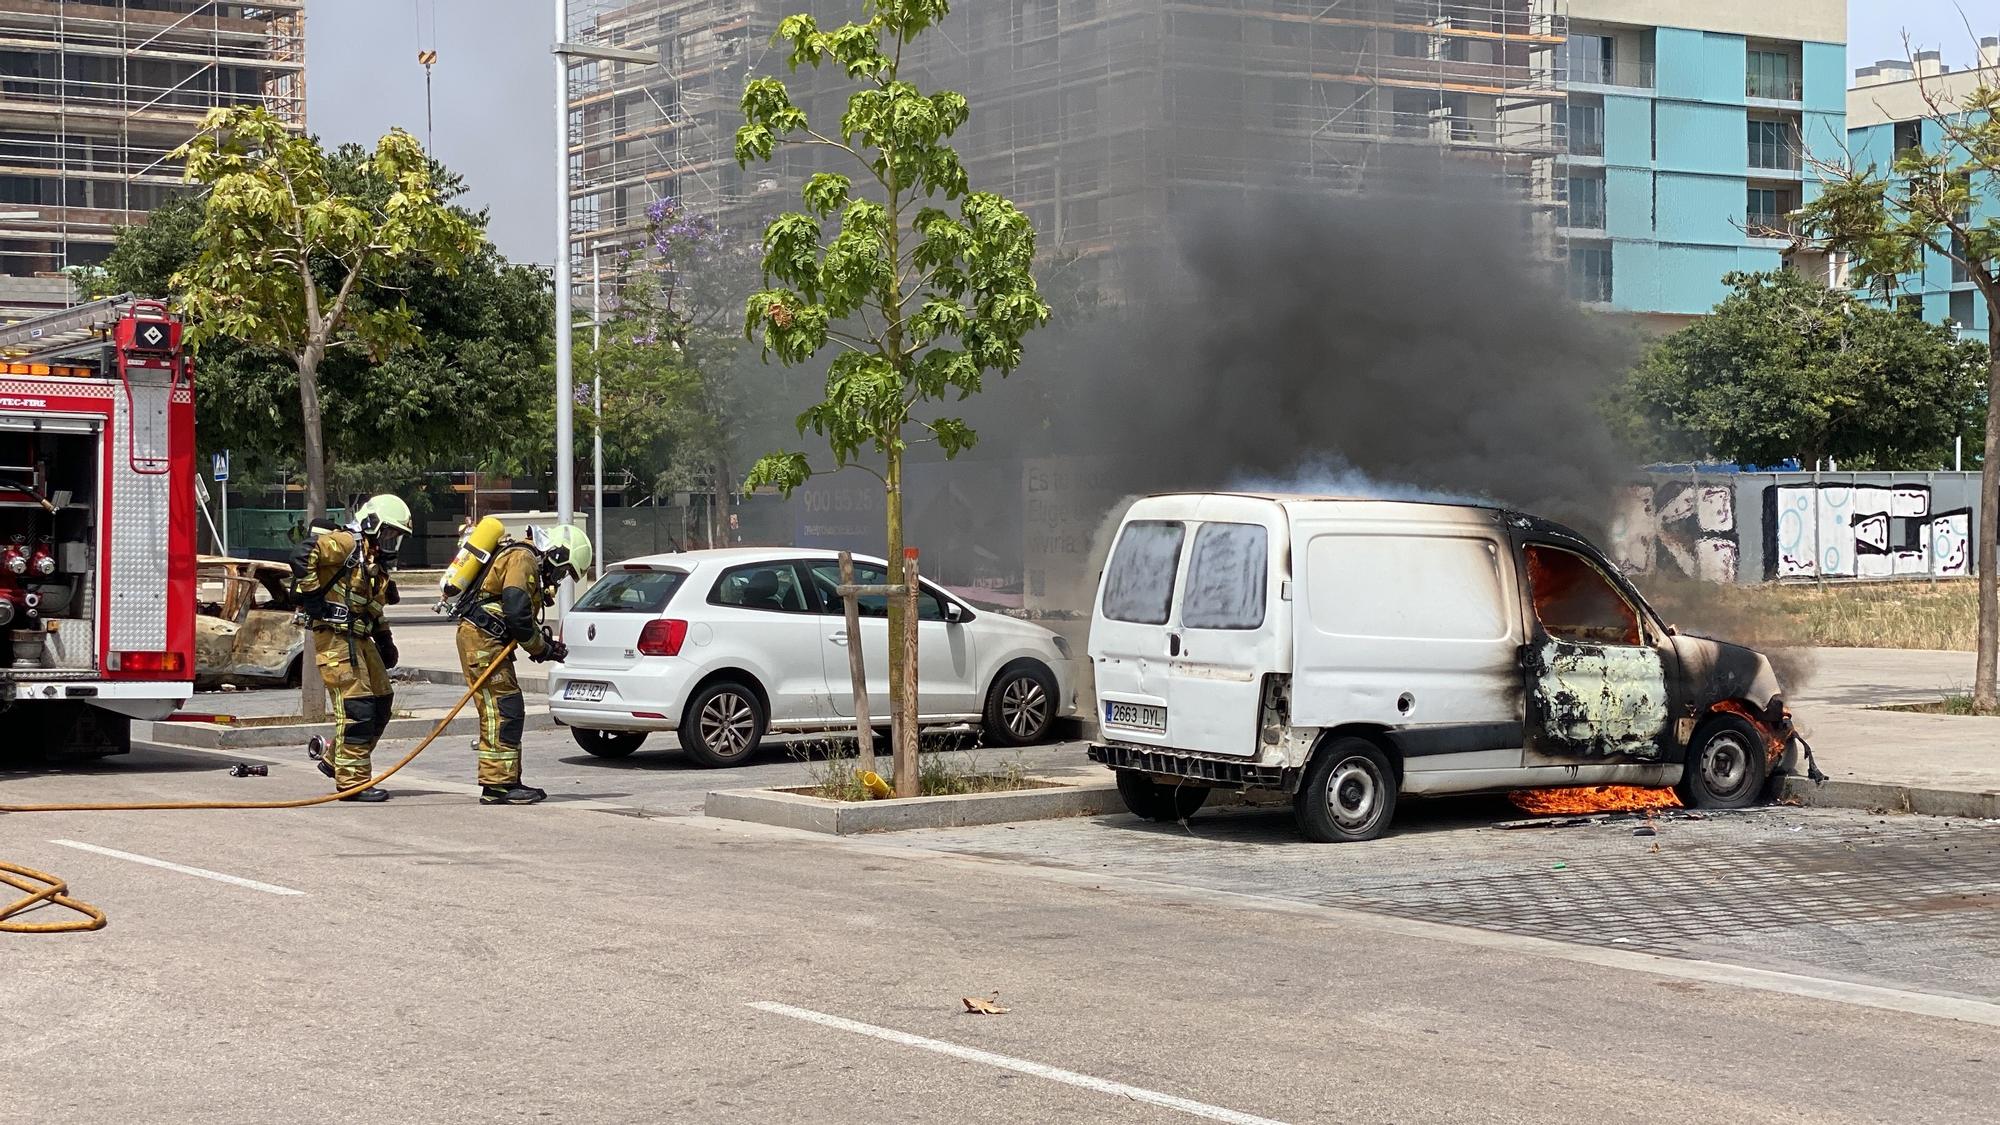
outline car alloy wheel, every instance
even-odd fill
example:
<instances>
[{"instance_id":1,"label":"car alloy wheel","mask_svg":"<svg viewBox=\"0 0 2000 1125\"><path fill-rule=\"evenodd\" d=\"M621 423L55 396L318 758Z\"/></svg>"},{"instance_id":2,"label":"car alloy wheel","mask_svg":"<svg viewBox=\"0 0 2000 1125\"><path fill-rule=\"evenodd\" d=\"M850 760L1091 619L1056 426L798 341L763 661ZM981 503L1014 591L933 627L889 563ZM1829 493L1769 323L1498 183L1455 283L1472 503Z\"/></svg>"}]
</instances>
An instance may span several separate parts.
<instances>
[{"instance_id":1,"label":"car alloy wheel","mask_svg":"<svg viewBox=\"0 0 2000 1125\"><path fill-rule=\"evenodd\" d=\"M713 695L702 708L698 719L701 741L712 753L721 758L734 758L747 753L755 743L757 734L756 715L750 703L742 696L732 691L724 691Z\"/></svg>"},{"instance_id":2,"label":"car alloy wheel","mask_svg":"<svg viewBox=\"0 0 2000 1125\"><path fill-rule=\"evenodd\" d=\"M1038 737L1047 726L1050 704L1048 693L1037 679L1023 674L1008 682L1002 692L1000 707L1002 720L1009 733L1017 739L1026 740Z\"/></svg>"}]
</instances>

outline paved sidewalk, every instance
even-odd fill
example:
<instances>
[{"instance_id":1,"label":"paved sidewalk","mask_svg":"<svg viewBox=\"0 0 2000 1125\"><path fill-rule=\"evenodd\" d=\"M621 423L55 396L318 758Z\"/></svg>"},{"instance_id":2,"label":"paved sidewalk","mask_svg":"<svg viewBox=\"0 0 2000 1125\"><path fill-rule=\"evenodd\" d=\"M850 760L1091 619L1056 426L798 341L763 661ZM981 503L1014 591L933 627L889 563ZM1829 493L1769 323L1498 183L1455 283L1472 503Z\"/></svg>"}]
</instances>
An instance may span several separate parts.
<instances>
[{"instance_id":1,"label":"paved sidewalk","mask_svg":"<svg viewBox=\"0 0 2000 1125\"><path fill-rule=\"evenodd\" d=\"M1811 673L1788 693L1797 723L1815 750L1830 783L1817 788L1795 785L1793 792L1809 802L1854 807L1886 807L1943 815L2000 817L2000 718L1943 716L1876 710L1884 704L1916 702L1969 691L1975 666L1972 653L1870 649L1814 649Z\"/></svg>"}]
</instances>

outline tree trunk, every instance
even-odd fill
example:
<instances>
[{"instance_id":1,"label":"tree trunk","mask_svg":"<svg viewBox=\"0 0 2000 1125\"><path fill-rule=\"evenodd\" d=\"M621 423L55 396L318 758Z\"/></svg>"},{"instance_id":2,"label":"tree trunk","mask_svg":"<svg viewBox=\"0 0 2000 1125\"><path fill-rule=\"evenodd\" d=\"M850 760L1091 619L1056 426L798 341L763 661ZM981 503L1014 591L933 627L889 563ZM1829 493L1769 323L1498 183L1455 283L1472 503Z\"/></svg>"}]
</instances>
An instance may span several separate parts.
<instances>
[{"instance_id":1,"label":"tree trunk","mask_svg":"<svg viewBox=\"0 0 2000 1125\"><path fill-rule=\"evenodd\" d=\"M324 354L324 348L312 344L297 357L303 430L303 445L307 484L306 517L308 524L326 514L327 481L322 432L322 417L317 384L317 368ZM323 722L327 716L326 693L309 634L301 654L300 699L300 716L310 722Z\"/></svg>"},{"instance_id":2,"label":"tree trunk","mask_svg":"<svg viewBox=\"0 0 2000 1125\"><path fill-rule=\"evenodd\" d=\"M915 623L906 621L905 598L892 595L887 598L888 622L889 713L892 720L892 737L898 776L893 779L900 797L906 781L901 775L902 747L907 736L914 742L914 733L902 730L904 711L901 705L907 677L907 666L905 662L904 630ZM903 541L904 537L902 493L901 489L902 451L892 449L887 453L884 477L885 483L887 546L886 550L887 584L893 587L904 583Z\"/></svg>"},{"instance_id":3,"label":"tree trunk","mask_svg":"<svg viewBox=\"0 0 2000 1125\"><path fill-rule=\"evenodd\" d=\"M1988 404L1976 542L1979 598L1976 665L1973 701L1975 710L1985 713L2000 709L2000 693L1996 693L1996 672L2000 672L2000 587L2000 505L2000 293L1987 292L1989 326Z\"/></svg>"},{"instance_id":4,"label":"tree trunk","mask_svg":"<svg viewBox=\"0 0 2000 1125\"><path fill-rule=\"evenodd\" d=\"M731 532L730 524L733 496L733 478L726 453L718 453L715 457L711 470L715 478L715 506L726 544L736 546L736 536Z\"/></svg>"}]
</instances>

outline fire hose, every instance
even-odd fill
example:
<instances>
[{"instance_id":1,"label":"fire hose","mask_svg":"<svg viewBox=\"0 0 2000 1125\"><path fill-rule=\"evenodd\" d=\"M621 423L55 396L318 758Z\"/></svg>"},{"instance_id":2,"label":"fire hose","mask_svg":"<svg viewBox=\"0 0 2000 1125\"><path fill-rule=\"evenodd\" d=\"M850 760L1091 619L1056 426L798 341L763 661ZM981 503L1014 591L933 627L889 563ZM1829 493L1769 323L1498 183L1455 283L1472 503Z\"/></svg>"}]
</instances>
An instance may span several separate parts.
<instances>
[{"instance_id":1,"label":"fire hose","mask_svg":"<svg viewBox=\"0 0 2000 1125\"><path fill-rule=\"evenodd\" d=\"M429 733L391 768L363 782L331 793L284 801L254 802L222 801L0 805L0 814L49 812L241 810L292 809L327 804L383 782L409 764L444 732L474 695L513 653L515 646L509 642ZM0 862L0 882L27 893L25 897L0 908L0 933L53 933L94 931L107 925L103 910L69 896L67 884L56 876L10 863ZM44 903L65 908L83 917L64 921L41 923L13 921L14 916Z\"/></svg>"}]
</instances>

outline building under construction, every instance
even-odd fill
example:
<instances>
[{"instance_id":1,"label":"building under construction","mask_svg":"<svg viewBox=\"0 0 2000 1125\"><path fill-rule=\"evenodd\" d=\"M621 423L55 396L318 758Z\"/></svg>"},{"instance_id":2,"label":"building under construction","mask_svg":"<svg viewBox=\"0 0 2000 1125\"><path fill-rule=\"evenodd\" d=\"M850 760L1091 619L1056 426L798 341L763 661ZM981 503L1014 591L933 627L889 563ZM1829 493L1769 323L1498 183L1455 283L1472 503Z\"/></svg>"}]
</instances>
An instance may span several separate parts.
<instances>
[{"instance_id":1,"label":"building under construction","mask_svg":"<svg viewBox=\"0 0 2000 1125\"><path fill-rule=\"evenodd\" d=\"M963 90L974 109L956 141L976 187L1006 194L1032 216L1045 252L1076 254L1096 283L1115 292L1129 252L1157 245L1174 220L1251 189L1341 190L1351 188L1394 149L1482 160L1542 208L1553 249L1562 204L1564 6L1557 0L1151 0L979 0L955 5L946 21L919 40L907 72L924 87ZM771 165L737 169L731 150L741 88L748 77L785 73L783 50L769 45L779 17L806 8L830 22L855 15L860 5L820 0L643 0L578 5L576 37L637 49L664 48L664 67L600 63L576 68L569 123L574 178L573 249L586 278L588 245L636 238L653 199L672 197L746 232L776 207L793 206L803 176L835 165L825 149L792 145ZM848 87L804 74L791 77L794 96L821 123L838 118Z\"/></svg>"},{"instance_id":2,"label":"building under construction","mask_svg":"<svg viewBox=\"0 0 2000 1125\"><path fill-rule=\"evenodd\" d=\"M254 4L185 0L0 0L0 280L14 279L13 292L25 291L21 279L59 277L62 269L102 261L121 228L138 222L181 182L181 169L169 154L191 136L205 112L222 105L261 104L302 130L305 117L304 0L269 0ZM0 295L0 304L27 303Z\"/></svg>"}]
</instances>

